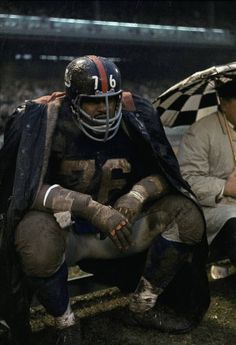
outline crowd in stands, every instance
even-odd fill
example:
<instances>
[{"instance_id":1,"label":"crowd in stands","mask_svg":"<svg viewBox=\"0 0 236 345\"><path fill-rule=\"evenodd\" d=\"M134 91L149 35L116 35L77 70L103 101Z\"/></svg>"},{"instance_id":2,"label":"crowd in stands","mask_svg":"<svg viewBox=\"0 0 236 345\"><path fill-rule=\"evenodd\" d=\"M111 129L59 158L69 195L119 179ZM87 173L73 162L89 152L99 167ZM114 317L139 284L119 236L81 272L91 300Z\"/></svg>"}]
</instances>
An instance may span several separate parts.
<instances>
[{"instance_id":1,"label":"crowd in stands","mask_svg":"<svg viewBox=\"0 0 236 345\"><path fill-rule=\"evenodd\" d=\"M111 6L109 1L102 0L92 1L19 1L3 0L0 4L0 13L26 15L33 15L45 17L62 17L84 19L115 20L113 21L147 23L173 25L200 26L210 26L230 28L231 18L235 12L232 8L236 7L236 2L231 2L229 7L229 1L208 2L202 3L195 1L126 1L113 1ZM58 82L54 79L53 81L35 78L20 77L15 75L10 65L8 72L2 70L1 65L1 83L5 87L1 87L0 102L0 134L2 133L6 119L13 112L14 108L26 100L35 98L63 88L60 78ZM123 88L131 90L140 94L146 98L153 100L165 90L175 83L173 81L157 80L152 81L148 79L147 81L135 82L127 80L123 81ZM218 16L217 12L227 14ZM219 21L226 17L225 23Z\"/></svg>"},{"instance_id":2,"label":"crowd in stands","mask_svg":"<svg viewBox=\"0 0 236 345\"><path fill-rule=\"evenodd\" d=\"M30 81L25 80L9 79L3 83L5 88L2 88L0 95L0 134L2 133L7 119L12 113L16 107L23 103L26 99L27 100L33 99L51 92L46 81L45 85L43 85L43 82L38 81L34 83Z\"/></svg>"},{"instance_id":3,"label":"crowd in stands","mask_svg":"<svg viewBox=\"0 0 236 345\"><path fill-rule=\"evenodd\" d=\"M49 94L55 91L63 91L63 86L61 81L51 80L33 80L24 78L20 79L16 78L12 78L4 80L4 88L2 88L0 95L0 134L2 134L7 118L11 115L15 108L21 104L26 100L31 100L39 97L45 95ZM130 90L141 95L146 98L152 101L153 100L171 85L171 81L152 81L143 81L143 83L139 83L130 81L123 81L123 86L124 90Z\"/></svg>"}]
</instances>

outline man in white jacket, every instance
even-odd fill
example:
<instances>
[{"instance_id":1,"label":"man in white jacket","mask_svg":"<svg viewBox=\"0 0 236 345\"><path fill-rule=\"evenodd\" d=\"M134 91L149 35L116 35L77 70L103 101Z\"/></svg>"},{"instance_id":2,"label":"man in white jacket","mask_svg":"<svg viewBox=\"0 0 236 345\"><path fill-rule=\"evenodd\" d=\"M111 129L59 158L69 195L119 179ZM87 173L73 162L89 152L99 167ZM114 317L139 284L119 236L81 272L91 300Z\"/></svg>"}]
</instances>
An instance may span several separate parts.
<instances>
[{"instance_id":1,"label":"man in white jacket","mask_svg":"<svg viewBox=\"0 0 236 345\"><path fill-rule=\"evenodd\" d=\"M183 176L188 182L197 196L203 208L207 223L207 235L210 248L211 256L217 259L228 257L234 266L236 266L236 163L236 134L235 130L236 124L236 78L218 88L218 95L220 99L220 110L194 123L183 136L178 153L178 158Z\"/></svg>"}]
</instances>

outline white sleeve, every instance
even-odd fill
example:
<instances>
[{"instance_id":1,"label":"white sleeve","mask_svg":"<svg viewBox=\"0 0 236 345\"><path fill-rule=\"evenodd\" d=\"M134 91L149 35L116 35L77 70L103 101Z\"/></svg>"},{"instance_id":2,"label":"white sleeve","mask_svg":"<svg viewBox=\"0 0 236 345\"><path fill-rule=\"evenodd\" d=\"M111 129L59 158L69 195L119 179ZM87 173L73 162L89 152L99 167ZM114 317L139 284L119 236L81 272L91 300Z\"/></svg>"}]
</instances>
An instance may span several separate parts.
<instances>
[{"instance_id":1,"label":"white sleeve","mask_svg":"<svg viewBox=\"0 0 236 345\"><path fill-rule=\"evenodd\" d=\"M178 158L182 175L184 179L188 182L199 200L200 204L204 206L216 206L217 196L220 196L224 187L226 180L210 175L209 159L208 159L210 150L211 140L209 130L198 123L196 123L190 127L183 137L178 152Z\"/></svg>"}]
</instances>

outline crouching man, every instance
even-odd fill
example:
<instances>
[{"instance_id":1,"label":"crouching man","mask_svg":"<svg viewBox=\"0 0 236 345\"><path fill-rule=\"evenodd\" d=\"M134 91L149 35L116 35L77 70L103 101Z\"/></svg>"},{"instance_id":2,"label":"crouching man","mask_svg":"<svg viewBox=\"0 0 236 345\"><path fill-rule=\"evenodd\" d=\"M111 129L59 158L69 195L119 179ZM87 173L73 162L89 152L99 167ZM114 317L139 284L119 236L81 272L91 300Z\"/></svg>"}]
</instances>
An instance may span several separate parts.
<instances>
[{"instance_id":1,"label":"crouching man","mask_svg":"<svg viewBox=\"0 0 236 345\"><path fill-rule=\"evenodd\" d=\"M188 185L181 177L177 161L165 135L155 110L148 101L129 93L122 92L120 72L115 64L108 59L91 55L75 59L67 67L65 73L65 93L56 93L51 96L28 102L13 114L6 128L5 143L1 151L1 160L8 155L8 160L1 169L1 189L4 194L1 212L7 215L3 232L4 244L2 251L9 264L5 270L7 295L13 302L2 308L2 314L11 329L13 338L19 344L27 344L30 329L28 319L29 294L25 292L26 287L33 286L39 300L49 314L55 318L55 325L58 331L55 344L60 345L82 344L79 325L70 306L67 284L68 266L76 265L95 274L99 279L131 293L128 322L139 326L155 328L160 331L178 333L187 332L199 323L209 304L209 294L205 266L207 253L204 217ZM18 284L12 286L16 275ZM10 168L15 171L9 175Z\"/></svg>"}]
</instances>

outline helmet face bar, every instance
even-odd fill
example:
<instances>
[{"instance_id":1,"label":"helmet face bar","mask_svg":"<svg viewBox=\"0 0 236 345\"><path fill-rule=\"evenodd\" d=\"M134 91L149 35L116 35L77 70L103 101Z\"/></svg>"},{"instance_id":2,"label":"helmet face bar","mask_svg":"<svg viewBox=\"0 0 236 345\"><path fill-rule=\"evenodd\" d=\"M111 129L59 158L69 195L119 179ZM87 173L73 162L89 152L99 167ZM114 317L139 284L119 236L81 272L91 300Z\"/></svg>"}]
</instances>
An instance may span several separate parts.
<instances>
[{"instance_id":1,"label":"helmet face bar","mask_svg":"<svg viewBox=\"0 0 236 345\"><path fill-rule=\"evenodd\" d=\"M75 59L67 67L65 73L65 83L66 93L72 104L72 111L76 116L76 120L81 130L90 138L99 141L106 141L111 139L118 131L122 115L121 110L121 96L122 92L121 87L121 78L120 73L116 65L110 60L106 58L91 55ZM97 118L93 117L83 110L83 102L90 101L98 101L99 99L104 102L106 111ZM114 114L110 113L110 102L115 100L116 104Z\"/></svg>"}]
</instances>

